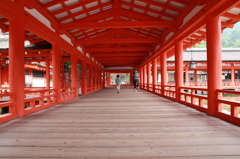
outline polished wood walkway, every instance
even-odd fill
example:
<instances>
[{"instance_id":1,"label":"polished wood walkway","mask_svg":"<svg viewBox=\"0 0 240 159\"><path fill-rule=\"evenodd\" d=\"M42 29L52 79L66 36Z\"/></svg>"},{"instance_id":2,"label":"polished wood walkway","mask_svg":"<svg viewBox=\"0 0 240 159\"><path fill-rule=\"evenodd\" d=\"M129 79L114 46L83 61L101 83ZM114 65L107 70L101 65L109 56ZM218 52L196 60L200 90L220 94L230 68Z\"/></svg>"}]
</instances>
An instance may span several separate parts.
<instances>
[{"instance_id":1,"label":"polished wood walkway","mask_svg":"<svg viewBox=\"0 0 240 159\"><path fill-rule=\"evenodd\" d=\"M231 124L216 118L212 117L180 104L171 101L145 91L133 92L133 88L123 88L118 95L114 88L107 88L88 95L83 96L76 100L62 104L56 106L1 125L0 128L0 158L48 158L67 158L86 159L90 158L99 159L150 159L154 158L169 159L240 159L240 127Z\"/></svg>"}]
</instances>

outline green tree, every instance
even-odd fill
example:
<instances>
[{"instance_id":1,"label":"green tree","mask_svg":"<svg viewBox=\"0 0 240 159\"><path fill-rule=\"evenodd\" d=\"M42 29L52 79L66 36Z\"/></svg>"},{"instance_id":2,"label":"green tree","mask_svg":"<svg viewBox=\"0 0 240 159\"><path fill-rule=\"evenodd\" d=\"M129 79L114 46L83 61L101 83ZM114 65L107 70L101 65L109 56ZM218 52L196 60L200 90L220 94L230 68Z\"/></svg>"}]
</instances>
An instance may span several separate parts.
<instances>
[{"instance_id":1,"label":"green tree","mask_svg":"<svg viewBox=\"0 0 240 159\"><path fill-rule=\"evenodd\" d=\"M234 45L235 48L240 48L240 39L237 39Z\"/></svg>"},{"instance_id":2,"label":"green tree","mask_svg":"<svg viewBox=\"0 0 240 159\"><path fill-rule=\"evenodd\" d=\"M222 47L225 48L240 48L240 22L237 23L236 22L233 28L227 28L223 30L222 37ZM206 46L206 41L202 41L200 44L196 44L195 48L205 48Z\"/></svg>"},{"instance_id":3,"label":"green tree","mask_svg":"<svg viewBox=\"0 0 240 159\"><path fill-rule=\"evenodd\" d=\"M224 48L228 48L229 47L229 43L230 39L229 37L222 37L222 47Z\"/></svg>"}]
</instances>

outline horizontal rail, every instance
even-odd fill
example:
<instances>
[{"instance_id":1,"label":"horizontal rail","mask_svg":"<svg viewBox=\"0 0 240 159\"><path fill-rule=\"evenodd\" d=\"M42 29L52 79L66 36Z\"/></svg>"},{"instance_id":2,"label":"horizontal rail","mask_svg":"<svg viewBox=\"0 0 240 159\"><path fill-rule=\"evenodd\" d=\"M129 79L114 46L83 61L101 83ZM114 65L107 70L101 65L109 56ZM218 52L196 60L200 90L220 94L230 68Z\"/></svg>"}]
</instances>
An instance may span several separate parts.
<instances>
[{"instance_id":1,"label":"horizontal rail","mask_svg":"<svg viewBox=\"0 0 240 159\"><path fill-rule=\"evenodd\" d=\"M240 92L235 91L223 90L219 90L221 89L217 90L217 94L218 98L217 103L218 101L218 110L217 115L219 118L223 118L223 119L237 124L240 125ZM235 95L239 96L233 100L234 97L230 97L231 98L227 99L228 97L223 97L223 94Z\"/></svg>"},{"instance_id":2,"label":"horizontal rail","mask_svg":"<svg viewBox=\"0 0 240 159\"><path fill-rule=\"evenodd\" d=\"M68 87L66 88L62 88L61 91L61 99L60 103L72 100L76 98L76 93L77 93L75 88L73 87Z\"/></svg>"},{"instance_id":3,"label":"horizontal rail","mask_svg":"<svg viewBox=\"0 0 240 159\"><path fill-rule=\"evenodd\" d=\"M2 123L8 121L9 121L16 118L17 116L15 112L16 101L16 97L14 93L3 93L5 94L0 94L1 101L0 102L0 111L1 109L0 118L0 123Z\"/></svg>"},{"instance_id":4,"label":"horizontal rail","mask_svg":"<svg viewBox=\"0 0 240 159\"><path fill-rule=\"evenodd\" d=\"M186 87L180 87L180 103L184 104L199 110L204 112L207 113L207 107L208 109L207 102L208 100L207 95L201 95L197 94L197 91L207 91L207 89L202 88Z\"/></svg>"},{"instance_id":5,"label":"horizontal rail","mask_svg":"<svg viewBox=\"0 0 240 159\"><path fill-rule=\"evenodd\" d=\"M24 101L25 115L28 114L39 111L40 110L44 109L57 104L57 94L55 89L45 89L43 90L36 90L32 91L28 90L25 91L25 97Z\"/></svg>"},{"instance_id":6,"label":"horizontal rail","mask_svg":"<svg viewBox=\"0 0 240 159\"><path fill-rule=\"evenodd\" d=\"M175 86L173 85L164 85L163 88L163 92L162 96L163 96L169 99L174 100L175 100L176 96Z\"/></svg>"}]
</instances>

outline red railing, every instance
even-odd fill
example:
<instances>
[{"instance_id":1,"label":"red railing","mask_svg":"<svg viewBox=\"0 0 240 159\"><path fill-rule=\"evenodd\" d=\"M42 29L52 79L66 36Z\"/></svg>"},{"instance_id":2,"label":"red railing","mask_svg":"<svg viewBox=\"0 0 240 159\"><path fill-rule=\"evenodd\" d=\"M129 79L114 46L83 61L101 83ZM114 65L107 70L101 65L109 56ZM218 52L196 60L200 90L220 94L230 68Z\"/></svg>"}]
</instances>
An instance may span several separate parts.
<instances>
[{"instance_id":1,"label":"red railing","mask_svg":"<svg viewBox=\"0 0 240 159\"><path fill-rule=\"evenodd\" d=\"M174 100L175 100L176 96L176 93L175 86L164 85L163 87L164 89L164 93L165 94L161 95L169 99Z\"/></svg>"},{"instance_id":2,"label":"red railing","mask_svg":"<svg viewBox=\"0 0 240 159\"><path fill-rule=\"evenodd\" d=\"M56 91L53 89L44 89L46 90L41 90L29 91L31 90L25 91L24 107L25 105L25 114L29 114L35 112L49 107L57 104L57 99Z\"/></svg>"},{"instance_id":3,"label":"red railing","mask_svg":"<svg viewBox=\"0 0 240 159\"><path fill-rule=\"evenodd\" d=\"M87 85L87 93L91 93L92 91L91 85Z\"/></svg>"},{"instance_id":4,"label":"red railing","mask_svg":"<svg viewBox=\"0 0 240 159\"><path fill-rule=\"evenodd\" d=\"M203 88L184 87L180 87L180 103L184 104L199 110L204 112L207 113L207 95L203 95L198 94L196 93L200 91L203 94L203 92L207 92L207 89Z\"/></svg>"},{"instance_id":5,"label":"red railing","mask_svg":"<svg viewBox=\"0 0 240 159\"><path fill-rule=\"evenodd\" d=\"M218 100L218 111L216 116L218 116L218 117L228 121L231 122L236 123L234 124L240 125L240 92L235 91L223 90L217 90ZM225 94L225 96L228 94L227 98L226 96L225 98L222 94Z\"/></svg>"},{"instance_id":6,"label":"red railing","mask_svg":"<svg viewBox=\"0 0 240 159\"><path fill-rule=\"evenodd\" d=\"M154 92L153 91L153 84L149 84L147 85L148 91Z\"/></svg>"},{"instance_id":7,"label":"red railing","mask_svg":"<svg viewBox=\"0 0 240 159\"><path fill-rule=\"evenodd\" d=\"M207 87L207 82L190 82L188 83L189 87Z\"/></svg>"},{"instance_id":8,"label":"red railing","mask_svg":"<svg viewBox=\"0 0 240 159\"><path fill-rule=\"evenodd\" d=\"M161 84L157 84L159 85L154 85L154 88L155 92L153 93L161 95Z\"/></svg>"},{"instance_id":9,"label":"red railing","mask_svg":"<svg viewBox=\"0 0 240 159\"><path fill-rule=\"evenodd\" d=\"M61 91L61 99L60 103L72 100L76 98L76 89L72 87L68 87L66 88L62 88Z\"/></svg>"},{"instance_id":10,"label":"red railing","mask_svg":"<svg viewBox=\"0 0 240 159\"><path fill-rule=\"evenodd\" d=\"M4 94L0 94L0 106L1 110L0 119L0 123L2 123L13 119L17 117L17 115L15 113L15 107L16 103L15 94L11 93L6 93ZM2 112L5 110L6 110L6 112Z\"/></svg>"}]
</instances>

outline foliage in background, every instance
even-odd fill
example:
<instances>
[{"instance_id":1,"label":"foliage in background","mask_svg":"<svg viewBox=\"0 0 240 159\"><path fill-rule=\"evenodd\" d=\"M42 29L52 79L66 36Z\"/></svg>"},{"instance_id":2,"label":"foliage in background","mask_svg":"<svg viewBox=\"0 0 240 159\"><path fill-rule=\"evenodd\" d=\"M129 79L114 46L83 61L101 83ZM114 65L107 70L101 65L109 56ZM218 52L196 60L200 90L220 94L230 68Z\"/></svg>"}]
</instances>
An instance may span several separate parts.
<instances>
[{"instance_id":1,"label":"foliage in background","mask_svg":"<svg viewBox=\"0 0 240 159\"><path fill-rule=\"evenodd\" d=\"M222 48L240 48L240 22L239 22L234 25L234 28L228 28L224 29L223 33L222 34ZM206 41L202 41L201 43L196 45L194 48L206 48Z\"/></svg>"}]
</instances>

